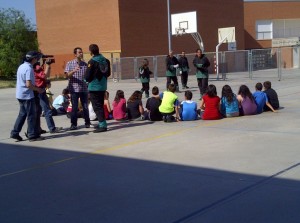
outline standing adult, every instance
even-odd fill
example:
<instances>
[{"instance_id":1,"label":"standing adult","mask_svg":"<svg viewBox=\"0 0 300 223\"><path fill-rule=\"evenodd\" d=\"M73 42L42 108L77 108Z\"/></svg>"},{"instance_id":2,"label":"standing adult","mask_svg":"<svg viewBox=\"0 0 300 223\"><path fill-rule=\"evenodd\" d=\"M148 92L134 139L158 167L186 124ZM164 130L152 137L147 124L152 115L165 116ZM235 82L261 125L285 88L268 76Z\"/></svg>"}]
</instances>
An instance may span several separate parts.
<instances>
[{"instance_id":1,"label":"standing adult","mask_svg":"<svg viewBox=\"0 0 300 223\"><path fill-rule=\"evenodd\" d=\"M36 104L37 108L36 125L37 131L41 131L40 122L41 110L43 110L47 125L50 132L51 133L55 133L59 132L62 128L60 127L56 127L52 116L52 109L51 111L49 100L46 91L47 84L47 80L50 76L50 72L51 66L50 68L51 60L47 59L45 64L45 68L38 63L34 64L35 86L43 90L43 92L41 93L36 93L38 92L34 93L37 94L36 99Z\"/></svg>"},{"instance_id":2,"label":"standing adult","mask_svg":"<svg viewBox=\"0 0 300 223\"><path fill-rule=\"evenodd\" d=\"M196 68L196 74L198 85L200 92L200 101L205 93L206 93L208 85L208 76L209 78L208 72L208 68L210 65L210 63L205 54L203 54L201 49L197 49L196 52L195 59L194 57L193 63Z\"/></svg>"},{"instance_id":3,"label":"standing adult","mask_svg":"<svg viewBox=\"0 0 300 223\"><path fill-rule=\"evenodd\" d=\"M16 96L19 103L20 108L19 113L17 118L13 129L11 132L10 137L18 141L22 141L23 139L19 134L25 122L27 117L27 125L28 123L27 131L27 135L30 141L39 141L45 139L39 135L35 130L36 118L36 112L34 94L33 90L39 93L43 93L44 90L36 87L35 84L35 80L33 68L33 64L37 63L40 58L41 54L35 51L29 51L25 57L24 63L20 65L17 71Z\"/></svg>"},{"instance_id":4,"label":"standing adult","mask_svg":"<svg viewBox=\"0 0 300 223\"><path fill-rule=\"evenodd\" d=\"M185 51L182 51L182 55L181 53L180 57L178 61L179 63L179 71L181 75L182 90L183 89L188 89L189 87L187 85L188 78L189 66L188 60L185 55Z\"/></svg>"},{"instance_id":5,"label":"standing adult","mask_svg":"<svg viewBox=\"0 0 300 223\"><path fill-rule=\"evenodd\" d=\"M86 76L85 76L87 83L89 81L88 88L93 109L96 114L98 121L98 125L94 132L102 132L107 131L107 125L104 112L104 101L105 93L107 89L107 77L110 76L111 71L110 68L110 62L103 55L99 53L99 48L97 44L92 44L89 46L89 50L92 57L88 63L88 67L86 71Z\"/></svg>"},{"instance_id":6,"label":"standing adult","mask_svg":"<svg viewBox=\"0 0 300 223\"><path fill-rule=\"evenodd\" d=\"M77 122L78 116L77 118L78 108L78 100L80 99L83 109L83 115L85 122L85 128L89 128L91 123L90 123L88 107L88 93L87 84L84 79L84 76L87 69L87 63L83 61L83 53L82 48L76 47L73 52L75 57L76 58L68 62L65 69L65 73L69 79L68 86L69 91L71 95L72 110L71 115L71 125L70 130L77 130Z\"/></svg>"},{"instance_id":7,"label":"standing adult","mask_svg":"<svg viewBox=\"0 0 300 223\"><path fill-rule=\"evenodd\" d=\"M173 51L170 51L166 58L166 75L167 79L166 88L167 90L169 85L170 84L172 80L176 88L176 91L179 91L178 80L176 74L176 68L180 67L177 59L174 55L173 57Z\"/></svg>"}]
</instances>

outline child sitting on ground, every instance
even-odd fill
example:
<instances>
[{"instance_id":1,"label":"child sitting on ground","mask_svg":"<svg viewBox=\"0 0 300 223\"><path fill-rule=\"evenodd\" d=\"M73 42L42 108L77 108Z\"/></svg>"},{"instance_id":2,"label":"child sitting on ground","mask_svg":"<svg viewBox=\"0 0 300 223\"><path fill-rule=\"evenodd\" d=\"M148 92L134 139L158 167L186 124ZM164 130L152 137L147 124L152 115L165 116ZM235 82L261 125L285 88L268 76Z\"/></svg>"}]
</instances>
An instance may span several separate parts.
<instances>
[{"instance_id":1,"label":"child sitting on ground","mask_svg":"<svg viewBox=\"0 0 300 223\"><path fill-rule=\"evenodd\" d=\"M109 100L109 92L107 91L105 91L104 100L104 109L105 119L108 120L114 119L113 118L112 111Z\"/></svg>"},{"instance_id":2,"label":"child sitting on ground","mask_svg":"<svg viewBox=\"0 0 300 223\"><path fill-rule=\"evenodd\" d=\"M203 114L201 115L203 120L214 120L221 119L220 108L220 99L217 95L217 91L215 85L211 85L213 84L209 85L208 86L206 94L203 97L200 103L200 109L204 110Z\"/></svg>"},{"instance_id":3,"label":"child sitting on ground","mask_svg":"<svg viewBox=\"0 0 300 223\"><path fill-rule=\"evenodd\" d=\"M271 89L271 83L270 81L266 81L263 83L264 89L264 93L266 93L268 100L268 101L275 110L280 108L279 103L278 96L276 92L272 87ZM270 109L269 107L265 105L264 108L265 111L269 111Z\"/></svg>"},{"instance_id":4,"label":"child sitting on ground","mask_svg":"<svg viewBox=\"0 0 300 223\"><path fill-rule=\"evenodd\" d=\"M53 106L56 110L57 114L66 114L67 112L68 105L70 104L69 90L66 88L67 89L63 89L62 94L56 97L52 104Z\"/></svg>"},{"instance_id":5,"label":"child sitting on ground","mask_svg":"<svg viewBox=\"0 0 300 223\"><path fill-rule=\"evenodd\" d=\"M113 118L118 121L120 121L127 120L126 107L126 100L124 96L124 91L120 90L117 90L115 98L112 104L113 108Z\"/></svg>"},{"instance_id":6,"label":"child sitting on ground","mask_svg":"<svg viewBox=\"0 0 300 223\"><path fill-rule=\"evenodd\" d=\"M238 101L230 86L228 85L224 85L222 89L221 108L221 112L224 118L225 117L235 117L239 116L239 106Z\"/></svg>"},{"instance_id":7,"label":"child sitting on ground","mask_svg":"<svg viewBox=\"0 0 300 223\"><path fill-rule=\"evenodd\" d=\"M54 95L50 90L51 86L51 82L50 80L46 80L46 87L45 87L47 98L48 96L49 106L52 112L52 116L58 115L57 114L56 109L54 108L52 104L53 104L53 95Z\"/></svg>"},{"instance_id":8,"label":"child sitting on ground","mask_svg":"<svg viewBox=\"0 0 300 223\"><path fill-rule=\"evenodd\" d=\"M134 92L130 97L127 102L127 106L128 118L129 120L140 121L144 120L144 111L142 103L142 93L139 91L134 91Z\"/></svg>"},{"instance_id":9,"label":"child sitting on ground","mask_svg":"<svg viewBox=\"0 0 300 223\"><path fill-rule=\"evenodd\" d=\"M261 83L257 83L255 87L256 91L253 94L253 96L255 100L257 107L257 114L259 114L263 112L264 108L264 106L266 106L271 110L274 112L275 112L274 108L272 106L268 101L267 95L263 92L262 91L263 85Z\"/></svg>"},{"instance_id":10,"label":"child sitting on ground","mask_svg":"<svg viewBox=\"0 0 300 223\"><path fill-rule=\"evenodd\" d=\"M146 107L148 115L148 119L152 121L161 121L162 119L162 115L159 110L159 106L161 105L161 100L159 96L159 90L157 86L154 86L152 89L152 94L153 96L147 100L146 105Z\"/></svg>"},{"instance_id":11,"label":"child sitting on ground","mask_svg":"<svg viewBox=\"0 0 300 223\"><path fill-rule=\"evenodd\" d=\"M179 105L178 96L175 94L174 93L176 90L176 86L173 84L169 84L168 86L168 90L160 94L160 98L162 99L162 102L160 106L159 105L159 110L161 113L163 117L163 121L166 122L171 122L175 119L177 120L175 121L179 121L179 108L178 110ZM174 114L177 116L174 118L173 114Z\"/></svg>"},{"instance_id":12,"label":"child sitting on ground","mask_svg":"<svg viewBox=\"0 0 300 223\"><path fill-rule=\"evenodd\" d=\"M252 94L249 89L246 85L241 85L238 93L237 99L239 102L240 115L242 116L245 115L253 115L257 114L257 106L255 102L255 100Z\"/></svg>"},{"instance_id":13,"label":"child sitting on ground","mask_svg":"<svg viewBox=\"0 0 300 223\"><path fill-rule=\"evenodd\" d=\"M197 120L198 118L197 107L197 103L191 100L193 95L191 91L190 90L186 90L188 91L185 91L185 100L181 102L180 109L180 117L182 121L186 121Z\"/></svg>"}]
</instances>

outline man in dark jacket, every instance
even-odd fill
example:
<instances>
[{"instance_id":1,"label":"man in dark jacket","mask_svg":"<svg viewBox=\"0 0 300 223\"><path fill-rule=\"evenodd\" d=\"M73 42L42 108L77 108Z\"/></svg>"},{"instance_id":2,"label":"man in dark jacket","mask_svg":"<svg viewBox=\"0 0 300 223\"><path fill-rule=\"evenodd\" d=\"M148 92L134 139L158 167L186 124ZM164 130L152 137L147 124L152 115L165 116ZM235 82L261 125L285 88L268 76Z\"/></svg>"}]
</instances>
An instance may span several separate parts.
<instances>
[{"instance_id":1,"label":"man in dark jacket","mask_svg":"<svg viewBox=\"0 0 300 223\"><path fill-rule=\"evenodd\" d=\"M104 108L104 96L107 89L107 77L110 76L111 69L110 68L110 63L103 55L99 53L99 48L97 44L92 44L89 46L89 50L92 57L88 64L88 69L87 67L85 78L88 83L89 81L88 88L93 109L96 114L98 121L98 127L93 132L102 132L107 131L107 124L105 119Z\"/></svg>"},{"instance_id":2,"label":"man in dark jacket","mask_svg":"<svg viewBox=\"0 0 300 223\"><path fill-rule=\"evenodd\" d=\"M167 90L169 85L170 84L172 80L173 82L176 87L176 91L179 91L178 80L176 74L176 68L180 67L177 59L174 55L173 57L173 51L170 51L166 58L166 75L167 79L166 88Z\"/></svg>"},{"instance_id":3,"label":"man in dark jacket","mask_svg":"<svg viewBox=\"0 0 300 223\"><path fill-rule=\"evenodd\" d=\"M180 57L178 61L179 61L179 71L181 75L182 90L183 89L188 89L189 87L187 86L188 76L189 68L189 64L184 51L182 51L182 55L181 53Z\"/></svg>"},{"instance_id":4,"label":"man in dark jacket","mask_svg":"<svg viewBox=\"0 0 300 223\"><path fill-rule=\"evenodd\" d=\"M198 85L200 92L200 99L201 101L204 94L205 94L207 89L208 83L208 76L209 78L208 72L208 68L210 65L210 63L205 54L203 54L201 49L197 49L196 52L195 59L194 57L193 63L196 69L196 74Z\"/></svg>"}]
</instances>

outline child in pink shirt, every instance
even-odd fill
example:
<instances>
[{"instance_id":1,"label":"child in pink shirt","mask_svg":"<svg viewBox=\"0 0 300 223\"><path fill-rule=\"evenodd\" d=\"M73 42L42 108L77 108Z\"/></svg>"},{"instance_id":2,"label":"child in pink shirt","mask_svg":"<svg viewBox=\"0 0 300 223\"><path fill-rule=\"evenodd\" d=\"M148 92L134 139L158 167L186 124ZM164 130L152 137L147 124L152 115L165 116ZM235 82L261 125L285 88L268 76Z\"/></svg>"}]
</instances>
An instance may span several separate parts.
<instances>
[{"instance_id":1,"label":"child in pink shirt","mask_svg":"<svg viewBox=\"0 0 300 223\"><path fill-rule=\"evenodd\" d=\"M127 119L126 110L126 100L124 96L124 92L121 90L117 90L115 98L112 104L113 108L113 119L121 121L121 120L125 120Z\"/></svg>"}]
</instances>

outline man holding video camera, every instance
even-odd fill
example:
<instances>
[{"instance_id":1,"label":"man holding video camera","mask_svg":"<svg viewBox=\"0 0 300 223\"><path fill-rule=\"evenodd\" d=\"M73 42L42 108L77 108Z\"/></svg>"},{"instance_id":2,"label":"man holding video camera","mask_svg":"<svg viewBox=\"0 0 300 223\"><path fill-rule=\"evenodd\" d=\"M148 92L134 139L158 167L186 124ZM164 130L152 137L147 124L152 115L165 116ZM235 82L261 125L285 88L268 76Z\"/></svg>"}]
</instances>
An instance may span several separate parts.
<instances>
[{"instance_id":1,"label":"man holding video camera","mask_svg":"<svg viewBox=\"0 0 300 223\"><path fill-rule=\"evenodd\" d=\"M55 133L59 132L62 128L63 127L56 127L52 116L52 112L50 107L48 98L45 89L47 85L47 80L50 76L51 64L55 62L51 55L42 55L43 60L34 64L33 66L34 70L35 80L35 86L39 88L45 90L41 93L35 92L36 104L36 110L37 114L36 119L36 125L37 131L40 131L40 133L45 133L45 131L41 129L40 124L40 117L43 109L47 125L50 132L51 133ZM41 65L42 62L42 67Z\"/></svg>"}]
</instances>

